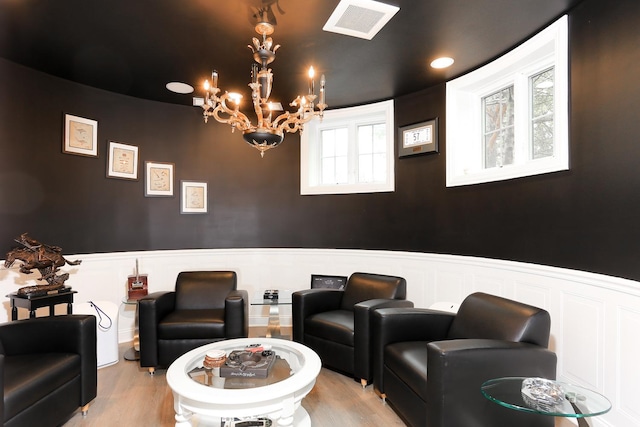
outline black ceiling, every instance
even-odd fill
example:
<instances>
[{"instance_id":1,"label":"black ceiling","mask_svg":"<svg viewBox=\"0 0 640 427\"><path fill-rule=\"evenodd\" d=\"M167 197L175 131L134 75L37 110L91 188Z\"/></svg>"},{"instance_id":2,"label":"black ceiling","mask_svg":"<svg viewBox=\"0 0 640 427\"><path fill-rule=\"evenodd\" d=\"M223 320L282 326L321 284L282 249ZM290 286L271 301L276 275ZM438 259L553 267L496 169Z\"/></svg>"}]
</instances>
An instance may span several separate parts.
<instances>
[{"instance_id":1,"label":"black ceiling","mask_svg":"<svg viewBox=\"0 0 640 427\"><path fill-rule=\"evenodd\" d=\"M190 106L192 95L177 95L165 89L166 82L175 81L189 83L201 91L200 84L214 68L220 72L220 87L224 90L242 90L247 96L252 56L247 46L255 35L252 10L276 0L5 0L0 3L0 57L70 80L135 97ZM340 0L280 0L272 7L278 22L272 39L281 46L271 67L275 75L272 99L280 101L285 105L306 88L306 71L310 64L327 78L327 103L332 107L353 105L390 98L420 90L464 73L507 51L569 10L583 0L383 0L389 4L400 6L400 10L371 41L323 31L323 26ZM428 65L431 60L442 55L455 58L455 64L445 71L432 70Z\"/></svg>"}]
</instances>

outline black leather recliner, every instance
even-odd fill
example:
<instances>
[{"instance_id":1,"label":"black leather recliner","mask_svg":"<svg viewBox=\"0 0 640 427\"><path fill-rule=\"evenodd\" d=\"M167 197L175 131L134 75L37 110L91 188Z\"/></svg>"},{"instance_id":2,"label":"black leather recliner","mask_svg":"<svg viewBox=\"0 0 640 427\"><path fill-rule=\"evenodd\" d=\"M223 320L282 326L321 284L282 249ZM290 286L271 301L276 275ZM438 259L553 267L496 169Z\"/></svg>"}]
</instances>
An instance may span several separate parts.
<instances>
[{"instance_id":1,"label":"black leather recliner","mask_svg":"<svg viewBox=\"0 0 640 427\"><path fill-rule=\"evenodd\" d=\"M293 331L293 339L312 348L321 358L323 365L346 374L352 375L365 386L372 380L372 368L370 362L370 315L373 310L384 307L413 307L413 303L406 300L406 282L404 278L377 274L355 273L349 277L345 290L311 289L295 292L292 297Z\"/></svg>"},{"instance_id":2,"label":"black leather recliner","mask_svg":"<svg viewBox=\"0 0 640 427\"><path fill-rule=\"evenodd\" d=\"M556 378L556 354L547 349L550 332L550 317L547 311L511 300L482 293L474 293L465 299L456 314L424 309L380 309L372 315L374 382L375 390L392 405L398 414L410 425L416 427L438 427L553 426L553 417L525 413L503 407L485 398L480 391L482 383L490 379L511 376Z\"/></svg>"},{"instance_id":3,"label":"black leather recliner","mask_svg":"<svg viewBox=\"0 0 640 427\"><path fill-rule=\"evenodd\" d=\"M70 418L78 408L82 408L83 415L87 412L89 403L97 396L97 369L96 318L90 315L66 315L19 320L0 325L0 389L3 394L0 403L0 419L5 427L59 426Z\"/></svg>"},{"instance_id":4,"label":"black leather recliner","mask_svg":"<svg viewBox=\"0 0 640 427\"><path fill-rule=\"evenodd\" d=\"M139 325L140 367L148 367L152 374L157 367L166 368L181 355L199 346L226 339L248 337L248 291L237 289L237 274L232 271L194 271L179 273L174 291L155 292L139 300Z\"/></svg>"}]
</instances>

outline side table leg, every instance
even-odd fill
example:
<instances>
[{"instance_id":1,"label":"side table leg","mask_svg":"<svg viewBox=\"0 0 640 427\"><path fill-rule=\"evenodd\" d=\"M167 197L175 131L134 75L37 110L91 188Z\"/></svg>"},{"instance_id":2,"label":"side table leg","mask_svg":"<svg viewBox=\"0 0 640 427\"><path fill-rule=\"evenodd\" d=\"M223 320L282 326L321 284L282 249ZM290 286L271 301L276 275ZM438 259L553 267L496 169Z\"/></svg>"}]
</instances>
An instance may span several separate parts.
<instances>
[{"instance_id":1,"label":"side table leg","mask_svg":"<svg viewBox=\"0 0 640 427\"><path fill-rule=\"evenodd\" d=\"M269 316L267 332L267 338L277 337L281 337L280 321L279 310L279 306L276 302L275 304L269 304Z\"/></svg>"},{"instance_id":2,"label":"side table leg","mask_svg":"<svg viewBox=\"0 0 640 427\"><path fill-rule=\"evenodd\" d=\"M12 302L11 307L11 319L13 320L17 320L17 307L13 304L13 300Z\"/></svg>"}]
</instances>

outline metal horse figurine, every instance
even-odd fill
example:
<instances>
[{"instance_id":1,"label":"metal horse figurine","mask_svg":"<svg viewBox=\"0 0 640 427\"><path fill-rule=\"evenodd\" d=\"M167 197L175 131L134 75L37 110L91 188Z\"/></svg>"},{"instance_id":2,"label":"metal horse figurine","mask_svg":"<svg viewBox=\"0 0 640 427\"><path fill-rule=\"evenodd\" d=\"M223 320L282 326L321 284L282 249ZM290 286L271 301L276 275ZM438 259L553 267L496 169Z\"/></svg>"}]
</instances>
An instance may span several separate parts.
<instances>
[{"instance_id":1,"label":"metal horse figurine","mask_svg":"<svg viewBox=\"0 0 640 427\"><path fill-rule=\"evenodd\" d=\"M69 273L57 274L59 268L66 264L73 265L79 265L82 260L70 261L66 260L62 254L62 250L60 247L44 244L30 237L25 232L15 241L23 246L14 249L7 253L5 263L5 268L10 268L16 260L21 260L20 272L27 274L32 274L32 269L36 269L40 272L41 276L38 280L46 281L47 285L39 285L22 288L17 292L21 294L47 293L64 287L64 283L69 277Z\"/></svg>"}]
</instances>

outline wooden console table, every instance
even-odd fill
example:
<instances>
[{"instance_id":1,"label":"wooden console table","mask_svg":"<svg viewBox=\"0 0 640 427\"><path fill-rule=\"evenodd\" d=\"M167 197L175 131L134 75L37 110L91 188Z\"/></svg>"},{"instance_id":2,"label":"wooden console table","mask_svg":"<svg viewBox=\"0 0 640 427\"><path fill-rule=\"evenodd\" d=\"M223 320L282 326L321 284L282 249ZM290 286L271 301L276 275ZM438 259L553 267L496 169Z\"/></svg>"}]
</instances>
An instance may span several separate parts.
<instances>
[{"instance_id":1,"label":"wooden console table","mask_svg":"<svg viewBox=\"0 0 640 427\"><path fill-rule=\"evenodd\" d=\"M11 320L17 320L17 308L24 308L29 310L29 318L35 318L35 310L42 307L49 307L49 316L54 316L54 306L58 304L67 304L67 314L72 314L72 306L74 295L78 291L66 290L54 294L39 296L29 297L18 295L17 291L6 296L10 299L11 313Z\"/></svg>"}]
</instances>

